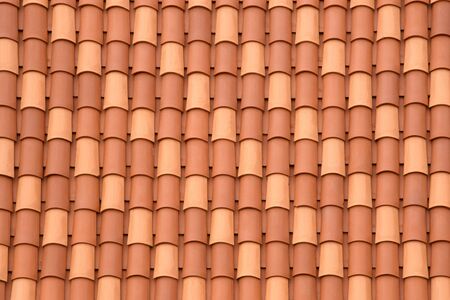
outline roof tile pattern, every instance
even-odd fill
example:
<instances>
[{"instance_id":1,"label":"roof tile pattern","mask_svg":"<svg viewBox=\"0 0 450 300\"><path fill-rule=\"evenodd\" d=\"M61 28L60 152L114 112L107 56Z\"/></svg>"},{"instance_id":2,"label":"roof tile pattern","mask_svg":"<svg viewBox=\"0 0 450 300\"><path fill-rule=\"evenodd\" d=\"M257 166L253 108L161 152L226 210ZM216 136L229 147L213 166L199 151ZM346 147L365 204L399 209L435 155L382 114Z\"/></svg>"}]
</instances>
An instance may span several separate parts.
<instances>
[{"instance_id":1,"label":"roof tile pattern","mask_svg":"<svg viewBox=\"0 0 450 300\"><path fill-rule=\"evenodd\" d=\"M41 299L103 299L202 300L255 299L278 300L296 299L450 300L450 3L446 0L322 0L215 0L126 0L0 0L0 299L24 300Z\"/></svg>"}]
</instances>

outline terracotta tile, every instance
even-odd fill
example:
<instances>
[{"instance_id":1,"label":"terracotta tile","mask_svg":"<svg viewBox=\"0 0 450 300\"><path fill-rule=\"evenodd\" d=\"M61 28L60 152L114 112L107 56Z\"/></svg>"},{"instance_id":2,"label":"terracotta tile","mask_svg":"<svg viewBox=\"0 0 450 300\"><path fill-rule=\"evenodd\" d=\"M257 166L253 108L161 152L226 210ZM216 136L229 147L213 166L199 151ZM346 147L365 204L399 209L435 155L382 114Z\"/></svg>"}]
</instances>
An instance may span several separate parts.
<instances>
[{"instance_id":1,"label":"terracotta tile","mask_svg":"<svg viewBox=\"0 0 450 300\"><path fill-rule=\"evenodd\" d=\"M237 278L245 277L249 276L259 278L260 276L260 245L256 243L249 242L245 242L239 245L239 256L238 265Z\"/></svg>"},{"instance_id":2,"label":"terracotta tile","mask_svg":"<svg viewBox=\"0 0 450 300\"><path fill-rule=\"evenodd\" d=\"M255 209L249 208L244 208L239 211L239 216L238 221L239 219L238 227L239 233L238 238L239 242L243 242L248 241L261 243L262 239L262 223L261 212Z\"/></svg>"},{"instance_id":3,"label":"terracotta tile","mask_svg":"<svg viewBox=\"0 0 450 300\"><path fill-rule=\"evenodd\" d=\"M266 243L273 242L271 241L278 242L283 242L287 244L289 241L289 227L288 210L278 207L272 207L268 208L266 207L266 239ZM274 256L272 259L268 254L268 260L274 259Z\"/></svg>"},{"instance_id":4,"label":"terracotta tile","mask_svg":"<svg viewBox=\"0 0 450 300\"><path fill-rule=\"evenodd\" d=\"M380 40L384 38L392 38L400 40L400 9L393 5L387 5L384 7L378 7L378 21L377 36L377 40Z\"/></svg>"},{"instance_id":5,"label":"terracotta tile","mask_svg":"<svg viewBox=\"0 0 450 300\"><path fill-rule=\"evenodd\" d=\"M123 73L127 73L129 64L127 60L123 58L128 56L128 46L126 43L113 41L109 43L106 51L106 59L107 59L105 72L115 71L119 71Z\"/></svg>"},{"instance_id":6,"label":"terracotta tile","mask_svg":"<svg viewBox=\"0 0 450 300\"><path fill-rule=\"evenodd\" d=\"M47 43L41 40L33 38L34 39L30 39L23 43L23 57L24 55L23 62L23 67L24 71L36 71L45 74L47 70L47 59L46 61L47 53ZM20 56L20 50L19 53Z\"/></svg>"},{"instance_id":7,"label":"terracotta tile","mask_svg":"<svg viewBox=\"0 0 450 300\"><path fill-rule=\"evenodd\" d=\"M123 74L119 72L109 72L105 77L105 100L104 104L103 109L106 109L112 107L117 107L126 110L128 109L127 81L127 75Z\"/></svg>"},{"instance_id":8,"label":"terracotta tile","mask_svg":"<svg viewBox=\"0 0 450 300\"><path fill-rule=\"evenodd\" d=\"M71 279L70 288L70 297L78 298L79 297L84 297L87 299L94 299L94 281L92 280L87 279L83 278L76 278L72 280Z\"/></svg>"},{"instance_id":9,"label":"terracotta tile","mask_svg":"<svg viewBox=\"0 0 450 300\"><path fill-rule=\"evenodd\" d=\"M445 66L447 69L450 62L447 57L444 53L442 48L443 46L445 50L445 48L448 43L448 39L445 39L445 36L437 36L431 39L431 45L430 66L430 70L434 70L439 68L441 66Z\"/></svg>"},{"instance_id":10,"label":"terracotta tile","mask_svg":"<svg viewBox=\"0 0 450 300\"><path fill-rule=\"evenodd\" d=\"M240 140L242 141L246 139L252 139L262 141L263 128L263 113L261 110L251 107L248 108L241 111L240 134Z\"/></svg>"},{"instance_id":11,"label":"terracotta tile","mask_svg":"<svg viewBox=\"0 0 450 300\"><path fill-rule=\"evenodd\" d=\"M318 45L308 42L302 42L296 46L296 72L310 72L317 75L318 67L319 62L317 58L318 54ZM304 80L308 80L308 78L313 74L307 73L299 73L296 78L300 78ZM310 92L317 92L314 86L306 85L305 84L306 90L311 90ZM296 87L296 93L302 93L303 89L301 83L297 89ZM317 99L313 100L316 101Z\"/></svg>"},{"instance_id":12,"label":"terracotta tile","mask_svg":"<svg viewBox=\"0 0 450 300\"><path fill-rule=\"evenodd\" d=\"M209 112L210 108L210 96L209 98L210 84L209 77L203 74L195 73L189 75L188 82L188 93L187 98L186 109L189 110L195 108L203 109Z\"/></svg>"},{"instance_id":13,"label":"terracotta tile","mask_svg":"<svg viewBox=\"0 0 450 300\"><path fill-rule=\"evenodd\" d=\"M0 35L3 37L9 38L13 40L18 40L18 32L17 28L18 24L18 3L10 2L6 1L5 3L2 3L2 11L1 9L2 15L2 29Z\"/></svg>"},{"instance_id":14,"label":"terracotta tile","mask_svg":"<svg viewBox=\"0 0 450 300\"><path fill-rule=\"evenodd\" d=\"M330 275L339 277L343 277L342 252L342 247L339 243L333 242L327 242L320 245L320 265L319 272L318 276L320 277Z\"/></svg>"},{"instance_id":15,"label":"terracotta tile","mask_svg":"<svg viewBox=\"0 0 450 300\"><path fill-rule=\"evenodd\" d=\"M345 44L341 41L332 39L326 42L323 47L323 56L322 75L325 75L329 73L336 73L340 74L345 75Z\"/></svg>"},{"instance_id":16,"label":"terracotta tile","mask_svg":"<svg viewBox=\"0 0 450 300\"><path fill-rule=\"evenodd\" d=\"M435 105L442 104L449 102L450 97L447 90L442 88L443 84L444 84L450 80L450 72L444 69L440 70L435 70L431 72L430 79L430 107Z\"/></svg>"},{"instance_id":17,"label":"terracotta tile","mask_svg":"<svg viewBox=\"0 0 450 300\"><path fill-rule=\"evenodd\" d=\"M128 231L129 231L127 242L130 245L136 243L140 243L145 244L151 246L152 244L152 211L142 208L137 208L130 211L130 219Z\"/></svg>"},{"instance_id":18,"label":"terracotta tile","mask_svg":"<svg viewBox=\"0 0 450 300\"><path fill-rule=\"evenodd\" d=\"M13 268L13 273L12 278L13 280L23 278L30 279L34 281L38 280L37 279L38 259L37 247L33 245L27 244L23 244L15 245L14 250L14 254L13 261L15 262Z\"/></svg>"},{"instance_id":19,"label":"terracotta tile","mask_svg":"<svg viewBox=\"0 0 450 300\"><path fill-rule=\"evenodd\" d=\"M7 138L11 140L15 140L17 136L17 128L18 130L16 123L16 112L15 108L12 108L7 106L4 106L0 107L0 113L2 114L2 118L0 122L1 126L0 132L1 136Z\"/></svg>"},{"instance_id":20,"label":"terracotta tile","mask_svg":"<svg viewBox=\"0 0 450 300\"><path fill-rule=\"evenodd\" d=\"M41 110L45 110L45 75L37 72L28 72L23 75L22 92L21 110L29 107L33 107Z\"/></svg>"},{"instance_id":21,"label":"terracotta tile","mask_svg":"<svg viewBox=\"0 0 450 300\"><path fill-rule=\"evenodd\" d=\"M45 298L56 297L64 297L65 289L65 283L63 279L57 278L47 277L42 279L42 282L39 290L40 296L41 297Z\"/></svg>"},{"instance_id":22,"label":"terracotta tile","mask_svg":"<svg viewBox=\"0 0 450 300\"><path fill-rule=\"evenodd\" d=\"M348 272L349 276L356 276L357 277L361 276L365 276L372 277L372 259L373 261L372 255L375 251L372 251L372 245L368 243L362 242L353 242L348 245L348 250L349 252L348 257ZM349 286L349 293L351 292Z\"/></svg>"},{"instance_id":23,"label":"terracotta tile","mask_svg":"<svg viewBox=\"0 0 450 300\"><path fill-rule=\"evenodd\" d=\"M32 2L24 5L23 14L24 26L23 24L24 29L23 33L24 35L24 39L32 38L39 39L45 42L47 41L47 8L46 10L47 4L46 0L41 2ZM45 4L45 7L41 5L39 4Z\"/></svg>"},{"instance_id":24,"label":"terracotta tile","mask_svg":"<svg viewBox=\"0 0 450 300\"><path fill-rule=\"evenodd\" d=\"M404 155L404 175L413 172L417 172L427 174L428 172L426 158L426 140L422 138L416 137L410 137L404 141L405 152Z\"/></svg>"},{"instance_id":25,"label":"terracotta tile","mask_svg":"<svg viewBox=\"0 0 450 300\"><path fill-rule=\"evenodd\" d=\"M194 2L190 0L189 5L196 5L190 8L189 13L189 26L190 32L188 36L188 42L198 41L202 41L206 43L210 44L211 40L211 21L212 23L211 14L211 3L207 2L198 4L190 4Z\"/></svg>"},{"instance_id":26,"label":"terracotta tile","mask_svg":"<svg viewBox=\"0 0 450 300\"><path fill-rule=\"evenodd\" d=\"M45 215L45 219L43 245L50 244L59 244L67 247L67 212L63 210L59 209L51 209L46 211Z\"/></svg>"},{"instance_id":27,"label":"terracotta tile","mask_svg":"<svg viewBox=\"0 0 450 300\"><path fill-rule=\"evenodd\" d=\"M363 276L356 276L349 278L349 285L348 289L349 289L348 299L370 299L372 295L371 286L371 280L369 277Z\"/></svg>"},{"instance_id":28,"label":"terracotta tile","mask_svg":"<svg viewBox=\"0 0 450 300\"><path fill-rule=\"evenodd\" d=\"M215 44L226 41L237 44L238 40L237 34L238 32L237 28L238 22L238 12L234 8L230 7L221 7L216 9L216 27Z\"/></svg>"},{"instance_id":29,"label":"terracotta tile","mask_svg":"<svg viewBox=\"0 0 450 300\"><path fill-rule=\"evenodd\" d=\"M268 279L267 278L265 297L265 299L271 300L274 299L288 299L288 281L286 278L278 277L272 277Z\"/></svg>"},{"instance_id":30,"label":"terracotta tile","mask_svg":"<svg viewBox=\"0 0 450 300\"><path fill-rule=\"evenodd\" d=\"M297 95L296 106L302 105L306 106L310 106L317 109L317 99L319 92L317 89L318 85L318 79L316 75L308 72L304 72L299 74L296 78L296 84L298 87L296 90ZM317 72L317 67L315 66L314 72ZM317 55L316 50L314 57L316 58ZM314 65L318 63L314 60Z\"/></svg>"},{"instance_id":31,"label":"terracotta tile","mask_svg":"<svg viewBox=\"0 0 450 300\"><path fill-rule=\"evenodd\" d=\"M433 4L432 11L432 21L431 26L432 30L432 34L431 34L433 37L439 34L443 33L448 32L448 26L445 24L448 24L448 20L445 16L445 10L448 6L449 5L444 2L436 1L434 2L435 1L431 2Z\"/></svg>"},{"instance_id":32,"label":"terracotta tile","mask_svg":"<svg viewBox=\"0 0 450 300\"><path fill-rule=\"evenodd\" d=\"M439 297L441 296L445 298L449 293L448 289L446 288L446 284L448 284L448 278L444 277L436 277L431 279L431 296L434 297Z\"/></svg>"},{"instance_id":33,"label":"terracotta tile","mask_svg":"<svg viewBox=\"0 0 450 300\"><path fill-rule=\"evenodd\" d=\"M398 75L391 70L386 72L383 72L377 75L377 84L376 93L377 97L376 102L377 106L384 104L390 104L398 106L399 98L398 94L399 86L399 82Z\"/></svg>"},{"instance_id":34,"label":"terracotta tile","mask_svg":"<svg viewBox=\"0 0 450 300\"><path fill-rule=\"evenodd\" d=\"M412 37L405 41L405 57L404 72L412 70L421 70L425 72L429 71L428 70L427 51L427 40L423 38L416 37Z\"/></svg>"},{"instance_id":35,"label":"terracotta tile","mask_svg":"<svg viewBox=\"0 0 450 300\"><path fill-rule=\"evenodd\" d=\"M49 277L53 277L60 280L64 279L65 275L66 263L66 247L61 245L51 244L47 244L44 249L44 253L42 255L42 263L41 280ZM57 293L61 295L61 287L57 288ZM42 292L47 293L47 291L41 291ZM60 283L56 285L60 286ZM64 287L62 290L64 291Z\"/></svg>"},{"instance_id":36,"label":"terracotta tile","mask_svg":"<svg viewBox=\"0 0 450 300\"><path fill-rule=\"evenodd\" d=\"M0 61L0 69L3 71L9 71L13 73L18 74L18 43L12 40L5 38L1 38L0 41L0 52L2 53Z\"/></svg>"},{"instance_id":37,"label":"terracotta tile","mask_svg":"<svg viewBox=\"0 0 450 300\"><path fill-rule=\"evenodd\" d=\"M315 279L313 276L305 275L299 275L294 277L293 282L293 294L295 298L301 299L316 298L317 296L317 292Z\"/></svg>"},{"instance_id":38,"label":"terracotta tile","mask_svg":"<svg viewBox=\"0 0 450 300\"><path fill-rule=\"evenodd\" d=\"M345 97L345 79L343 75L338 73L333 72L326 75L322 77L323 86L322 105L322 109L332 107L336 107L340 108L345 109L344 101Z\"/></svg>"},{"instance_id":39,"label":"terracotta tile","mask_svg":"<svg viewBox=\"0 0 450 300\"><path fill-rule=\"evenodd\" d=\"M11 299L15 300L35 298L36 288L36 282L32 280L25 278L19 278L14 281L14 283L11 289Z\"/></svg>"}]
</instances>

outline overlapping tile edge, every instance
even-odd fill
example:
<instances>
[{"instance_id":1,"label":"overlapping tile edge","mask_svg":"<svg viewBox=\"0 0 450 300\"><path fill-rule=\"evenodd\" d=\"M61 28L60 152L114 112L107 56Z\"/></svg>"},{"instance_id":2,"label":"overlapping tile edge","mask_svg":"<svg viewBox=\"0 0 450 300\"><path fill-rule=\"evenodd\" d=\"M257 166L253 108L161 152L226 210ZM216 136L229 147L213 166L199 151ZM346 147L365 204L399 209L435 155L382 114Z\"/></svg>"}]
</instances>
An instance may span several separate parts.
<instances>
[{"instance_id":1,"label":"overlapping tile edge","mask_svg":"<svg viewBox=\"0 0 450 300\"><path fill-rule=\"evenodd\" d=\"M450 298L450 1L340 0L205 1L101 0L0 0L0 299L424 299L441 300Z\"/></svg>"}]
</instances>

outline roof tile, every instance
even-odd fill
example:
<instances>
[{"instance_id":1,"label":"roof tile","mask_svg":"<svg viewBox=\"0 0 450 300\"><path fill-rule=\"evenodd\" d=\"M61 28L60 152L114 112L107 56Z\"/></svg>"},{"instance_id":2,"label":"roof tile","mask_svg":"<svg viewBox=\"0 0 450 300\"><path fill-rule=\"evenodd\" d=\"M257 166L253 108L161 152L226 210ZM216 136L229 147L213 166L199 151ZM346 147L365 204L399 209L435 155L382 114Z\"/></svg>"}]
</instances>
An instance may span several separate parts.
<instances>
[{"instance_id":1,"label":"roof tile","mask_svg":"<svg viewBox=\"0 0 450 300\"><path fill-rule=\"evenodd\" d=\"M239 254L240 252L238 263L238 269L237 278L249 276L257 278L261 277L260 276L260 245L257 243L249 242L245 242L239 245Z\"/></svg>"},{"instance_id":2,"label":"roof tile","mask_svg":"<svg viewBox=\"0 0 450 300\"><path fill-rule=\"evenodd\" d=\"M152 213L150 210L143 208L136 208L130 211L130 221L128 230L129 234L128 235L127 244L130 245L137 243L145 244L151 246L152 244L152 236L139 228L150 228L148 232L152 232L151 227L152 229Z\"/></svg>"},{"instance_id":3,"label":"roof tile","mask_svg":"<svg viewBox=\"0 0 450 300\"><path fill-rule=\"evenodd\" d=\"M186 110L197 108L202 109L208 112L210 111L210 98L209 94L210 88L210 83L209 76L199 73L194 73L189 75L188 84L188 90L186 106Z\"/></svg>"},{"instance_id":4,"label":"roof tile","mask_svg":"<svg viewBox=\"0 0 450 300\"><path fill-rule=\"evenodd\" d=\"M8 38L18 42L18 32L16 27L18 23L18 19L17 8L15 5L12 5L6 1L0 4L1 9L0 10L1 25L0 26L0 38Z\"/></svg>"},{"instance_id":5,"label":"roof tile","mask_svg":"<svg viewBox=\"0 0 450 300\"><path fill-rule=\"evenodd\" d=\"M227 6L219 7L216 6L216 26L215 43L216 45L222 42L228 42L238 44L238 35L237 37L238 32L237 27L238 29L238 14L237 10L232 7Z\"/></svg>"},{"instance_id":6,"label":"roof tile","mask_svg":"<svg viewBox=\"0 0 450 300\"><path fill-rule=\"evenodd\" d=\"M47 176L50 175L61 175L67 178L69 177L70 152L70 143L67 142L60 139L56 139L49 143L47 149L48 153L47 155L45 175ZM52 155L56 153L60 155Z\"/></svg>"},{"instance_id":7,"label":"roof tile","mask_svg":"<svg viewBox=\"0 0 450 300\"><path fill-rule=\"evenodd\" d=\"M311 42L319 45L319 11L315 8L310 6L300 7L297 12L296 35L295 43L297 44L303 42Z\"/></svg>"},{"instance_id":8,"label":"roof tile","mask_svg":"<svg viewBox=\"0 0 450 300\"><path fill-rule=\"evenodd\" d=\"M22 176L18 182L18 190L16 202L16 206L15 210L18 211L22 209L31 209L39 212L41 208L40 203L41 189L41 185L40 178L33 176Z\"/></svg>"},{"instance_id":9,"label":"roof tile","mask_svg":"<svg viewBox=\"0 0 450 300\"><path fill-rule=\"evenodd\" d=\"M18 300L30 298L33 298L36 292L36 282L32 280L25 278L17 278L14 285L12 286L11 291L11 299L14 300Z\"/></svg>"},{"instance_id":10,"label":"roof tile","mask_svg":"<svg viewBox=\"0 0 450 300\"><path fill-rule=\"evenodd\" d=\"M52 30L52 42L61 39L70 41L74 43L76 42L75 33L75 10L71 7L67 5L55 5L53 7Z\"/></svg>"},{"instance_id":11,"label":"roof tile","mask_svg":"<svg viewBox=\"0 0 450 300\"><path fill-rule=\"evenodd\" d=\"M47 43L47 9L46 9L48 1L43 0L41 1L36 0L32 1L26 1L23 4L24 7L23 12L24 27L23 36L23 40L34 38L42 41Z\"/></svg>"},{"instance_id":12,"label":"roof tile","mask_svg":"<svg viewBox=\"0 0 450 300\"><path fill-rule=\"evenodd\" d=\"M235 141L236 134L235 130L236 118L236 114L234 110L229 108L223 108L218 108L214 110L213 126L212 131L212 141L224 139L225 140Z\"/></svg>"},{"instance_id":13,"label":"roof tile","mask_svg":"<svg viewBox=\"0 0 450 300\"><path fill-rule=\"evenodd\" d=\"M297 57L296 60L296 68L297 72L311 72L317 75L318 67L318 59L311 59L311 57L317 56L318 50L318 45L308 42L303 42L298 44L296 48ZM308 77L308 73L299 73L306 79ZM302 93L302 89L297 89L297 93Z\"/></svg>"},{"instance_id":14,"label":"roof tile","mask_svg":"<svg viewBox=\"0 0 450 300\"><path fill-rule=\"evenodd\" d=\"M262 226L261 213L258 209L250 208L244 208L239 210L239 216L238 220L239 220L238 228L240 233L238 237L240 243L249 241L252 242L256 242L260 244L262 243L261 230Z\"/></svg>"},{"instance_id":15,"label":"roof tile","mask_svg":"<svg viewBox=\"0 0 450 300\"><path fill-rule=\"evenodd\" d=\"M441 69L435 70L431 73L430 79L431 77L430 84L430 107L442 104L450 106L450 92L447 90L449 89L441 88L447 85L450 80L450 70Z\"/></svg>"},{"instance_id":16,"label":"roof tile","mask_svg":"<svg viewBox=\"0 0 450 300\"><path fill-rule=\"evenodd\" d=\"M45 75L37 72L28 72L23 75L22 91L22 95L21 108L22 110L29 107L33 107L45 111Z\"/></svg>"},{"instance_id":17,"label":"roof tile","mask_svg":"<svg viewBox=\"0 0 450 300\"><path fill-rule=\"evenodd\" d=\"M288 244L281 242L277 241L273 241L269 243L266 243L265 248L266 254L266 284L270 285L267 281L276 278L282 278L288 281L289 273L289 257L284 254L288 252ZM287 214L288 212L283 209L274 208L272 211ZM277 214L275 213L273 218L282 216L281 214ZM266 292L271 289L267 286ZM281 220L280 223L288 225Z\"/></svg>"},{"instance_id":18,"label":"roof tile","mask_svg":"<svg viewBox=\"0 0 450 300\"><path fill-rule=\"evenodd\" d=\"M262 177L262 170L260 166L262 165L262 159L261 142L253 140L245 140L240 142L240 161L239 165L240 165L238 176L246 175L250 174L255 176Z\"/></svg>"},{"instance_id":19,"label":"roof tile","mask_svg":"<svg viewBox=\"0 0 450 300\"><path fill-rule=\"evenodd\" d=\"M233 234L234 232L233 211L227 209L219 208L211 211L211 230L210 235L209 244L212 245L216 243L225 243L230 245L234 245L234 239Z\"/></svg>"},{"instance_id":20,"label":"roof tile","mask_svg":"<svg viewBox=\"0 0 450 300\"><path fill-rule=\"evenodd\" d=\"M321 243L320 248L321 253L320 256L320 260L319 264L320 266L318 275L319 277L328 276L332 276L343 277L342 245L338 243L329 241L329 242Z\"/></svg>"},{"instance_id":21,"label":"roof tile","mask_svg":"<svg viewBox=\"0 0 450 300\"><path fill-rule=\"evenodd\" d=\"M371 208L372 206L371 180L370 175L358 173L349 176L348 201L348 207L359 206L359 205L364 206Z\"/></svg>"},{"instance_id":22,"label":"roof tile","mask_svg":"<svg viewBox=\"0 0 450 300\"><path fill-rule=\"evenodd\" d=\"M252 41L257 42L264 44L265 42L265 33L262 29L265 25L265 13L266 1L258 1L261 3L249 3L252 1L244 1L243 4L244 9L244 14L242 36L242 43L248 42Z\"/></svg>"},{"instance_id":23,"label":"roof tile","mask_svg":"<svg viewBox=\"0 0 450 300\"><path fill-rule=\"evenodd\" d=\"M448 254L446 254L449 250L449 243L447 242L436 242L432 244L431 249L431 263L433 267L431 269L431 276L435 277L436 276L444 276L448 278L449 276L448 268L445 268L446 264L448 267L449 258ZM436 290L433 291L436 292Z\"/></svg>"},{"instance_id":24,"label":"roof tile","mask_svg":"<svg viewBox=\"0 0 450 300\"><path fill-rule=\"evenodd\" d=\"M14 141L4 138L0 138L0 155L3 159L0 165L0 174L4 176L7 176L13 178L14 176Z\"/></svg>"},{"instance_id":25,"label":"roof tile","mask_svg":"<svg viewBox=\"0 0 450 300\"><path fill-rule=\"evenodd\" d=\"M1 38L0 41L0 54L1 52L0 61L0 70L5 71L9 71L13 73L18 74L18 43L8 38Z\"/></svg>"},{"instance_id":26,"label":"roof tile","mask_svg":"<svg viewBox=\"0 0 450 300\"><path fill-rule=\"evenodd\" d=\"M162 55L161 53L161 64L160 75L163 75L167 73L174 73L183 76L184 73L183 68L183 46L173 42L169 42L161 46Z\"/></svg>"},{"instance_id":27,"label":"roof tile","mask_svg":"<svg viewBox=\"0 0 450 300\"><path fill-rule=\"evenodd\" d=\"M267 184L266 205L266 209L274 207L278 207L282 208L289 209L289 187L288 189L289 182L289 177L281 174L272 174L267 177Z\"/></svg>"},{"instance_id":28,"label":"roof tile","mask_svg":"<svg viewBox=\"0 0 450 300\"><path fill-rule=\"evenodd\" d=\"M269 3L268 8L269 10L278 7L285 7L291 10L293 9L292 5L292 1L286 0L270 0Z\"/></svg>"},{"instance_id":29,"label":"roof tile","mask_svg":"<svg viewBox=\"0 0 450 300\"><path fill-rule=\"evenodd\" d=\"M366 278L372 277L372 245L368 243L364 242L353 242L348 245L349 250L349 254L348 261L349 267L348 272L350 281L353 279L351 278L367 276ZM349 286L349 294L350 292L351 286Z\"/></svg>"},{"instance_id":30,"label":"roof tile","mask_svg":"<svg viewBox=\"0 0 450 300\"><path fill-rule=\"evenodd\" d=\"M266 287L265 298L268 299L288 299L288 279L280 277L272 277L268 279L267 278Z\"/></svg>"},{"instance_id":31,"label":"roof tile","mask_svg":"<svg viewBox=\"0 0 450 300\"><path fill-rule=\"evenodd\" d=\"M101 211L109 209L115 209L123 211L123 204L121 200L124 189L124 184L122 176L114 175L109 175L103 178L102 198L103 200L102 202Z\"/></svg>"},{"instance_id":32,"label":"roof tile","mask_svg":"<svg viewBox=\"0 0 450 300\"><path fill-rule=\"evenodd\" d=\"M422 138L418 137L411 137L404 140L405 153L404 170L404 175L414 172L417 172L427 174L428 172L426 157L426 140Z\"/></svg>"},{"instance_id":33,"label":"roof tile","mask_svg":"<svg viewBox=\"0 0 450 300\"><path fill-rule=\"evenodd\" d=\"M398 213L398 209L394 207L386 206L381 206L377 207L376 219L377 229L377 233L375 242L377 243L389 241L391 242L398 243L400 242L400 236L398 230L399 226Z\"/></svg>"},{"instance_id":34,"label":"roof tile","mask_svg":"<svg viewBox=\"0 0 450 300\"><path fill-rule=\"evenodd\" d=\"M262 204L260 200L262 197L262 182L261 178L252 175L240 176L240 186L239 190L240 198L243 200L239 202L239 209L249 208L253 208L257 210L261 210ZM257 213L252 211L247 211L248 214ZM244 219L240 218L241 222ZM241 213L245 214L242 210Z\"/></svg>"},{"instance_id":35,"label":"roof tile","mask_svg":"<svg viewBox=\"0 0 450 300\"><path fill-rule=\"evenodd\" d=\"M146 176L136 175L132 177L130 185L131 194L130 199L130 209L134 207L143 207L151 209L153 205L153 178ZM152 174L153 176L153 171Z\"/></svg>"},{"instance_id":36,"label":"roof tile","mask_svg":"<svg viewBox=\"0 0 450 300\"><path fill-rule=\"evenodd\" d=\"M268 109L270 110L276 108L283 108L287 110L291 110L291 101L290 88L291 80L289 75L277 72L270 75L269 88L269 100Z\"/></svg>"}]
</instances>

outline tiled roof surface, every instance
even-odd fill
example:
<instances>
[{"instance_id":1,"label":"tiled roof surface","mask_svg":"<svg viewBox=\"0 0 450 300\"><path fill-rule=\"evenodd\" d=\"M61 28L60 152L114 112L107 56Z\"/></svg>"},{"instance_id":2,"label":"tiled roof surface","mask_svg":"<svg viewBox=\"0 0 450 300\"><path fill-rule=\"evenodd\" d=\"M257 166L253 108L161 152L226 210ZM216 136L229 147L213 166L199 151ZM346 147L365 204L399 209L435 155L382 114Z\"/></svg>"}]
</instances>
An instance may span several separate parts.
<instances>
[{"instance_id":1,"label":"tiled roof surface","mask_svg":"<svg viewBox=\"0 0 450 300\"><path fill-rule=\"evenodd\" d=\"M243 0L166 0L106 0L0 0L0 299L27 300L39 299L102 300L137 299L167 300L300 299L450 300L450 1L346 0Z\"/></svg>"}]
</instances>

